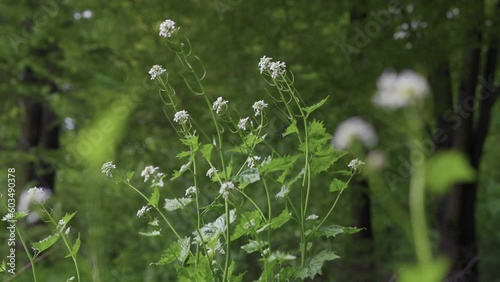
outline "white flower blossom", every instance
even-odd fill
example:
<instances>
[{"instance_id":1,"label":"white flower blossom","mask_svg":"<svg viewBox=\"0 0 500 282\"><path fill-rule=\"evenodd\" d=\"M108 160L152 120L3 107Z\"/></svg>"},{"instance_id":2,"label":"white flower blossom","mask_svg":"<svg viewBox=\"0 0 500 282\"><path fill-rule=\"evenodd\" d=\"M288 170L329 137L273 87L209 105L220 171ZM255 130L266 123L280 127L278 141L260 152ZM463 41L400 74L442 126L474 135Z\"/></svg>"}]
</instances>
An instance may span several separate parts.
<instances>
[{"instance_id":1,"label":"white flower blossom","mask_svg":"<svg viewBox=\"0 0 500 282\"><path fill-rule=\"evenodd\" d=\"M313 214L309 215L306 219L307 220L315 220L319 218L319 216L315 214Z\"/></svg>"},{"instance_id":2,"label":"white flower blossom","mask_svg":"<svg viewBox=\"0 0 500 282\"><path fill-rule=\"evenodd\" d=\"M355 139L359 139L359 140L365 147L370 148L374 147L377 143L378 139L377 135L373 127L368 123L362 119L358 117L353 117L344 121L338 126L336 131L332 140L332 144L337 148L343 150L348 149L349 147Z\"/></svg>"},{"instance_id":3,"label":"white flower blossom","mask_svg":"<svg viewBox=\"0 0 500 282\"><path fill-rule=\"evenodd\" d=\"M231 182L224 182L221 186L219 191L219 195L220 193L224 199L227 199L229 195L229 191L235 188L234 184Z\"/></svg>"},{"instance_id":4,"label":"white flower blossom","mask_svg":"<svg viewBox=\"0 0 500 282\"><path fill-rule=\"evenodd\" d=\"M251 120L249 120L249 117L245 117L247 118L240 119L237 126L238 126L238 128L242 130L246 130L247 128L247 126L249 123L251 127L253 124Z\"/></svg>"},{"instance_id":5,"label":"white flower blossom","mask_svg":"<svg viewBox=\"0 0 500 282\"><path fill-rule=\"evenodd\" d=\"M378 89L372 100L375 105L383 108L394 109L405 107L414 101L423 99L429 92L429 87L425 78L418 74L410 70L406 70L399 74L389 71L384 72L379 79L377 83L377 87Z\"/></svg>"},{"instance_id":6,"label":"white flower blossom","mask_svg":"<svg viewBox=\"0 0 500 282\"><path fill-rule=\"evenodd\" d=\"M164 185L163 179L164 175L163 173L157 173L154 177L152 181L152 186L154 186L163 187Z\"/></svg>"},{"instance_id":7,"label":"white flower blossom","mask_svg":"<svg viewBox=\"0 0 500 282\"><path fill-rule=\"evenodd\" d=\"M144 177L144 182L148 182L147 181L150 177L155 175L156 171L160 168L159 167L155 167L151 165L146 167L145 167L143 171L141 173L141 177Z\"/></svg>"},{"instance_id":8,"label":"white flower blossom","mask_svg":"<svg viewBox=\"0 0 500 282\"><path fill-rule=\"evenodd\" d=\"M153 80L157 77L167 71L161 67L163 66L159 65L153 65L149 71L150 72L148 72L151 77L151 80Z\"/></svg>"},{"instance_id":9,"label":"white flower blossom","mask_svg":"<svg viewBox=\"0 0 500 282\"><path fill-rule=\"evenodd\" d=\"M187 111L186 110L182 110L176 113L175 113L174 117L174 121L180 124L185 124L189 118L189 115Z\"/></svg>"},{"instance_id":10,"label":"white flower blossom","mask_svg":"<svg viewBox=\"0 0 500 282\"><path fill-rule=\"evenodd\" d=\"M224 106L227 105L228 101L223 99L222 97L218 97L216 101L213 104L213 105L212 109L216 111L217 114L219 114Z\"/></svg>"},{"instance_id":11,"label":"white flower blossom","mask_svg":"<svg viewBox=\"0 0 500 282\"><path fill-rule=\"evenodd\" d=\"M104 163L101 169L101 172L105 174L105 175L109 177L113 177L111 170L116 169L116 167L111 160L110 162Z\"/></svg>"},{"instance_id":12,"label":"white flower blossom","mask_svg":"<svg viewBox=\"0 0 500 282\"><path fill-rule=\"evenodd\" d=\"M258 64L259 69L261 74L266 70L268 69L271 63L272 58L271 58L264 56L263 56Z\"/></svg>"},{"instance_id":13,"label":"white flower blossom","mask_svg":"<svg viewBox=\"0 0 500 282\"><path fill-rule=\"evenodd\" d=\"M258 156L249 156L246 161L247 164L249 168L254 168L255 166L256 161L258 161L262 158Z\"/></svg>"},{"instance_id":14,"label":"white flower blossom","mask_svg":"<svg viewBox=\"0 0 500 282\"><path fill-rule=\"evenodd\" d=\"M218 173L218 170L216 168L212 167L207 171L206 176L207 176L211 178Z\"/></svg>"},{"instance_id":15,"label":"white flower blossom","mask_svg":"<svg viewBox=\"0 0 500 282\"><path fill-rule=\"evenodd\" d=\"M186 188L185 196L188 196L192 194L196 194L196 192L197 190L195 186L190 186L187 190Z\"/></svg>"},{"instance_id":16,"label":"white flower blossom","mask_svg":"<svg viewBox=\"0 0 500 282\"><path fill-rule=\"evenodd\" d=\"M40 193L43 193L43 189L42 188L32 187L34 188L30 188L27 193L28 193L29 196L35 196Z\"/></svg>"},{"instance_id":17,"label":"white flower blossom","mask_svg":"<svg viewBox=\"0 0 500 282\"><path fill-rule=\"evenodd\" d=\"M263 101L265 100L260 100L255 102L252 107L255 113L255 116L259 116L264 108L267 108L268 104Z\"/></svg>"},{"instance_id":18,"label":"white flower blossom","mask_svg":"<svg viewBox=\"0 0 500 282\"><path fill-rule=\"evenodd\" d=\"M284 62L276 61L278 62L272 62L269 67L269 68L271 72L271 76L272 78L276 78L279 75L283 75L286 71L286 66Z\"/></svg>"},{"instance_id":19,"label":"white flower blossom","mask_svg":"<svg viewBox=\"0 0 500 282\"><path fill-rule=\"evenodd\" d=\"M173 33L180 29L177 27L176 29L175 24L175 22L169 19L166 20L160 24L160 30L159 35L163 37L168 38L172 37Z\"/></svg>"},{"instance_id":20,"label":"white flower blossom","mask_svg":"<svg viewBox=\"0 0 500 282\"><path fill-rule=\"evenodd\" d=\"M352 170L357 170L359 166L364 164L366 164L358 159L353 159L348 165L348 167Z\"/></svg>"},{"instance_id":21,"label":"white flower blossom","mask_svg":"<svg viewBox=\"0 0 500 282\"><path fill-rule=\"evenodd\" d=\"M143 206L140 210L138 210L136 215L140 218L141 217L145 214L150 211L151 207L147 206Z\"/></svg>"}]
</instances>

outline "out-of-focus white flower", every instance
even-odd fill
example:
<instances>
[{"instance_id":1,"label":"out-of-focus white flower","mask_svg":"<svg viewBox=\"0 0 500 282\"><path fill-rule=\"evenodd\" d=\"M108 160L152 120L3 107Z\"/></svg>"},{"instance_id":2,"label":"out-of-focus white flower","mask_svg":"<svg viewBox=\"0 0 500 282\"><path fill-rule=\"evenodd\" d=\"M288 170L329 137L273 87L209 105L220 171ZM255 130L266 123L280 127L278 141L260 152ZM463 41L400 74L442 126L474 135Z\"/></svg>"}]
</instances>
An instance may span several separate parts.
<instances>
[{"instance_id":1,"label":"out-of-focus white flower","mask_svg":"<svg viewBox=\"0 0 500 282\"><path fill-rule=\"evenodd\" d=\"M234 189L234 184L231 182L224 182L221 186L219 191L219 195L220 193L224 199L227 199L229 195L229 191L233 189Z\"/></svg>"},{"instance_id":2,"label":"out-of-focus white flower","mask_svg":"<svg viewBox=\"0 0 500 282\"><path fill-rule=\"evenodd\" d=\"M174 117L174 121L180 124L184 124L188 121L189 117L189 115L187 111L186 110L182 110L176 113L175 113Z\"/></svg>"},{"instance_id":3,"label":"out-of-focus white flower","mask_svg":"<svg viewBox=\"0 0 500 282\"><path fill-rule=\"evenodd\" d=\"M145 167L141 173L141 177L144 177L144 182L148 182L147 181L150 177L155 175L157 170L159 169L159 167L155 167L151 165L146 167Z\"/></svg>"},{"instance_id":4,"label":"out-of-focus white flower","mask_svg":"<svg viewBox=\"0 0 500 282\"><path fill-rule=\"evenodd\" d=\"M74 281L75 277L73 276L69 278L68 277L67 281Z\"/></svg>"},{"instance_id":5,"label":"out-of-focus white flower","mask_svg":"<svg viewBox=\"0 0 500 282\"><path fill-rule=\"evenodd\" d=\"M279 75L283 75L286 71L286 64L283 62L278 61L276 62L272 62L269 67L269 68L271 72L271 76L272 78L276 78Z\"/></svg>"},{"instance_id":6,"label":"out-of-focus white flower","mask_svg":"<svg viewBox=\"0 0 500 282\"><path fill-rule=\"evenodd\" d=\"M268 69L271 63L272 58L271 58L264 56L263 56L258 64L259 69L261 74L266 70Z\"/></svg>"},{"instance_id":7,"label":"out-of-focus white flower","mask_svg":"<svg viewBox=\"0 0 500 282\"><path fill-rule=\"evenodd\" d=\"M22 192L19 199L19 203L17 207L19 212L29 212L31 205L36 204L42 204L48 200L52 195L51 189L40 188L34 187L26 191ZM31 224L36 222L40 219L40 215L35 211L34 212L30 212L26 218L26 221Z\"/></svg>"},{"instance_id":8,"label":"out-of-focus white flower","mask_svg":"<svg viewBox=\"0 0 500 282\"><path fill-rule=\"evenodd\" d=\"M151 80L153 80L157 77L167 71L161 67L163 66L159 65L153 65L149 71L150 72L148 72L151 77Z\"/></svg>"},{"instance_id":9,"label":"out-of-focus white flower","mask_svg":"<svg viewBox=\"0 0 500 282\"><path fill-rule=\"evenodd\" d=\"M383 108L394 109L405 107L414 101L423 99L429 92L429 87L425 78L418 74L410 70L406 70L399 74L399 75L391 71L387 71L382 74L377 83L377 87L378 89L372 100L375 105Z\"/></svg>"},{"instance_id":10,"label":"out-of-focus white flower","mask_svg":"<svg viewBox=\"0 0 500 282\"><path fill-rule=\"evenodd\" d=\"M352 143L355 139L359 139L360 141L365 147L370 148L374 147L378 143L378 138L376 133L373 127L368 123L362 119L358 117L353 117L344 121L338 126L333 138L332 143L336 148L344 150L348 148Z\"/></svg>"},{"instance_id":11,"label":"out-of-focus white flower","mask_svg":"<svg viewBox=\"0 0 500 282\"><path fill-rule=\"evenodd\" d=\"M315 220L319 218L319 216L315 214L313 214L309 215L306 219L307 220Z\"/></svg>"},{"instance_id":12,"label":"out-of-focus white flower","mask_svg":"<svg viewBox=\"0 0 500 282\"><path fill-rule=\"evenodd\" d=\"M253 121L249 120L249 117L245 117L247 118L241 119L239 120L238 124L238 128L242 130L246 130L247 128L248 123L249 123L251 127L252 126L252 122Z\"/></svg>"},{"instance_id":13,"label":"out-of-focus white flower","mask_svg":"<svg viewBox=\"0 0 500 282\"><path fill-rule=\"evenodd\" d=\"M188 196L192 194L196 194L196 192L197 190L195 186L190 186L187 190L186 188L185 196Z\"/></svg>"},{"instance_id":14,"label":"out-of-focus white flower","mask_svg":"<svg viewBox=\"0 0 500 282\"><path fill-rule=\"evenodd\" d=\"M101 172L105 174L106 176L113 177L111 170L116 169L116 167L111 160L110 162L104 163L101 169Z\"/></svg>"},{"instance_id":15,"label":"out-of-focus white flower","mask_svg":"<svg viewBox=\"0 0 500 282\"><path fill-rule=\"evenodd\" d=\"M150 211L151 207L147 206L143 206L140 210L137 211L137 217L139 217L139 218L143 216L145 216L143 215Z\"/></svg>"},{"instance_id":16,"label":"out-of-focus white flower","mask_svg":"<svg viewBox=\"0 0 500 282\"><path fill-rule=\"evenodd\" d=\"M246 161L247 164L249 168L253 168L255 167L255 163L261 159L261 157L257 156L249 156Z\"/></svg>"},{"instance_id":17,"label":"out-of-focus white flower","mask_svg":"<svg viewBox=\"0 0 500 282\"><path fill-rule=\"evenodd\" d=\"M168 19L166 20L160 24L160 30L159 35L166 38L170 38L173 34L175 32L180 29L177 27L176 29L175 24L175 22L170 19Z\"/></svg>"},{"instance_id":18,"label":"out-of-focus white flower","mask_svg":"<svg viewBox=\"0 0 500 282\"><path fill-rule=\"evenodd\" d=\"M216 168L212 167L211 168L207 170L206 176L210 177L211 178L218 173L218 170Z\"/></svg>"},{"instance_id":19,"label":"out-of-focus white flower","mask_svg":"<svg viewBox=\"0 0 500 282\"><path fill-rule=\"evenodd\" d=\"M66 236L67 235L70 233L71 227L68 227L65 232Z\"/></svg>"},{"instance_id":20,"label":"out-of-focus white flower","mask_svg":"<svg viewBox=\"0 0 500 282\"><path fill-rule=\"evenodd\" d=\"M252 107L255 113L255 116L259 116L264 108L267 108L268 104L263 101L265 100L260 100L255 102Z\"/></svg>"},{"instance_id":21,"label":"out-of-focus white flower","mask_svg":"<svg viewBox=\"0 0 500 282\"><path fill-rule=\"evenodd\" d=\"M348 167L352 170L357 170L359 166L364 164L366 164L358 159L353 159L348 165Z\"/></svg>"},{"instance_id":22,"label":"out-of-focus white flower","mask_svg":"<svg viewBox=\"0 0 500 282\"><path fill-rule=\"evenodd\" d=\"M222 97L218 97L216 101L213 104L213 105L212 109L216 111L217 114L219 114L224 106L226 106L228 102L227 100L223 100L223 98Z\"/></svg>"}]
</instances>

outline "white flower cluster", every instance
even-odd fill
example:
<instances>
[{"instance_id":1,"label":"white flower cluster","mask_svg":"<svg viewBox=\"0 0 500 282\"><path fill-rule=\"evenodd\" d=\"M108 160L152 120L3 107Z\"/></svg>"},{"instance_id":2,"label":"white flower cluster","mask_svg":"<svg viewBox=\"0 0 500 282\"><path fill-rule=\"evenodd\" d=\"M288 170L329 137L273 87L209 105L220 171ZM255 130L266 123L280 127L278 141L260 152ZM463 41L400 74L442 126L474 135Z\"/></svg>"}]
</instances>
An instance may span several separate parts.
<instances>
[{"instance_id":1,"label":"white flower cluster","mask_svg":"<svg viewBox=\"0 0 500 282\"><path fill-rule=\"evenodd\" d=\"M258 156L249 156L246 161L247 164L249 168L254 168L256 166L256 162L260 160L262 158Z\"/></svg>"},{"instance_id":2,"label":"white flower cluster","mask_svg":"<svg viewBox=\"0 0 500 282\"><path fill-rule=\"evenodd\" d=\"M221 186L219 191L219 195L220 193L224 199L227 199L229 195L229 191L235 188L234 184L231 182L223 182Z\"/></svg>"},{"instance_id":3,"label":"white flower cluster","mask_svg":"<svg viewBox=\"0 0 500 282\"><path fill-rule=\"evenodd\" d=\"M320 217L319 216L315 214L313 214L309 215L306 219L307 220L316 220Z\"/></svg>"},{"instance_id":4,"label":"white flower cluster","mask_svg":"<svg viewBox=\"0 0 500 282\"><path fill-rule=\"evenodd\" d=\"M141 173L141 177L144 177L144 182L147 182L150 177L152 177L152 186L154 186L163 187L164 185L163 180L164 174L156 171L159 170L159 167L148 166L144 168L144 169Z\"/></svg>"},{"instance_id":5,"label":"white flower cluster","mask_svg":"<svg viewBox=\"0 0 500 282\"><path fill-rule=\"evenodd\" d=\"M255 102L252 107L255 113L255 116L257 116L261 115L263 109L268 107L268 104L263 101L265 100L260 100Z\"/></svg>"},{"instance_id":6,"label":"white flower cluster","mask_svg":"<svg viewBox=\"0 0 500 282\"><path fill-rule=\"evenodd\" d=\"M190 186L187 190L186 188L185 196L188 196L193 194L194 195L196 194L197 190L195 186Z\"/></svg>"},{"instance_id":7,"label":"white flower cluster","mask_svg":"<svg viewBox=\"0 0 500 282\"><path fill-rule=\"evenodd\" d=\"M187 111L186 110L182 110L176 113L175 113L174 117L174 121L180 124L184 124L188 121L189 117L189 115Z\"/></svg>"},{"instance_id":8,"label":"white flower cluster","mask_svg":"<svg viewBox=\"0 0 500 282\"><path fill-rule=\"evenodd\" d=\"M111 170L116 169L116 167L111 160L110 162L104 163L101 169L101 172L105 174L106 176L113 177Z\"/></svg>"},{"instance_id":9,"label":"white flower cluster","mask_svg":"<svg viewBox=\"0 0 500 282\"><path fill-rule=\"evenodd\" d=\"M358 117L353 117L344 121L338 126L336 131L332 140L332 144L337 148L343 150L348 149L349 147L355 139L359 140L364 147L370 148L374 147L378 143L378 138L376 133L373 127L368 123L362 119Z\"/></svg>"},{"instance_id":10,"label":"white flower cluster","mask_svg":"<svg viewBox=\"0 0 500 282\"><path fill-rule=\"evenodd\" d=\"M159 35L163 37L168 38L172 37L173 33L180 29L179 28L178 26L176 29L175 25L175 22L170 19L166 19L165 21L160 24L160 30Z\"/></svg>"},{"instance_id":11,"label":"white flower cluster","mask_svg":"<svg viewBox=\"0 0 500 282\"><path fill-rule=\"evenodd\" d=\"M239 129L243 130L247 130L247 127L249 123L251 127L253 124L251 120L249 120L249 117L245 117L247 118L240 119L237 126L238 126Z\"/></svg>"},{"instance_id":12,"label":"white flower cluster","mask_svg":"<svg viewBox=\"0 0 500 282\"><path fill-rule=\"evenodd\" d=\"M352 170L357 170L359 166L364 164L366 164L358 159L353 159L348 165L348 167Z\"/></svg>"},{"instance_id":13,"label":"white flower cluster","mask_svg":"<svg viewBox=\"0 0 500 282\"><path fill-rule=\"evenodd\" d=\"M206 176L207 176L211 178L218 173L218 170L216 168L212 167L207 171Z\"/></svg>"},{"instance_id":14,"label":"white flower cluster","mask_svg":"<svg viewBox=\"0 0 500 282\"><path fill-rule=\"evenodd\" d=\"M278 61L274 62L273 63L272 58L271 58L264 56L260 59L258 65L261 75L264 71L268 70L271 72L271 76L273 79L277 77L279 76L277 75L284 75L286 71L286 64L283 62Z\"/></svg>"},{"instance_id":15,"label":"white flower cluster","mask_svg":"<svg viewBox=\"0 0 500 282\"><path fill-rule=\"evenodd\" d=\"M216 101L213 104L212 109L216 111L217 115L218 114L222 111L223 107L227 105L228 101L223 99L222 97L218 97Z\"/></svg>"},{"instance_id":16,"label":"white flower cluster","mask_svg":"<svg viewBox=\"0 0 500 282\"><path fill-rule=\"evenodd\" d=\"M148 206L144 206L139 210L138 210L136 215L140 218L140 217L144 216L144 214L148 213L151 209L152 208Z\"/></svg>"},{"instance_id":17,"label":"white flower cluster","mask_svg":"<svg viewBox=\"0 0 500 282\"><path fill-rule=\"evenodd\" d=\"M406 70L399 74L399 75L391 71L387 71L382 74L377 83L378 90L372 100L373 103L381 108L396 109L404 107L408 105L414 101L423 99L429 92L429 87L425 78L418 74L410 70Z\"/></svg>"},{"instance_id":18,"label":"white flower cluster","mask_svg":"<svg viewBox=\"0 0 500 282\"><path fill-rule=\"evenodd\" d=\"M40 194L43 193L43 189L42 188L32 187L34 188L30 188L27 193L28 193L29 196L31 196L35 197Z\"/></svg>"},{"instance_id":19,"label":"white flower cluster","mask_svg":"<svg viewBox=\"0 0 500 282\"><path fill-rule=\"evenodd\" d=\"M149 71L150 72L148 72L151 77L151 80L153 80L157 77L167 71L160 65L153 65Z\"/></svg>"}]
</instances>

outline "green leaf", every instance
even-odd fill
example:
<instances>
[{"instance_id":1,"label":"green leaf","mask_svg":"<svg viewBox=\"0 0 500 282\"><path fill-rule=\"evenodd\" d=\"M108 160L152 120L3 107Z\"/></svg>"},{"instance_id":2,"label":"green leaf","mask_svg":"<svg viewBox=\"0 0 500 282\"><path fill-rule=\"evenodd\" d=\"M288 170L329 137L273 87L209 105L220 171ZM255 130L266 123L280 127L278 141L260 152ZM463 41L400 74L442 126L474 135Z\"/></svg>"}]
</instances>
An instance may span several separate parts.
<instances>
[{"instance_id":1,"label":"green leaf","mask_svg":"<svg viewBox=\"0 0 500 282\"><path fill-rule=\"evenodd\" d=\"M0 273L6 272L7 271L7 267L5 262L4 259L0 265Z\"/></svg>"},{"instance_id":2,"label":"green leaf","mask_svg":"<svg viewBox=\"0 0 500 282\"><path fill-rule=\"evenodd\" d=\"M261 241L249 240L249 243L245 244L246 245L241 246L241 250L242 249L248 254L258 251L261 249L264 249L267 245L268 243L265 241Z\"/></svg>"},{"instance_id":3,"label":"green leaf","mask_svg":"<svg viewBox=\"0 0 500 282\"><path fill-rule=\"evenodd\" d=\"M324 105L326 101L327 101L329 97L328 96L319 102L311 106L303 108L303 109L306 113L306 118L314 111Z\"/></svg>"},{"instance_id":4,"label":"green leaf","mask_svg":"<svg viewBox=\"0 0 500 282\"><path fill-rule=\"evenodd\" d=\"M257 168L250 168L252 169L248 169L242 172L238 175L234 176L232 180L241 184L248 184L256 182L260 180L260 177L259 172Z\"/></svg>"},{"instance_id":5,"label":"green leaf","mask_svg":"<svg viewBox=\"0 0 500 282\"><path fill-rule=\"evenodd\" d=\"M276 229L280 227L286 223L287 221L291 219L291 215L287 208L285 208L281 214L271 220L271 227L272 229Z\"/></svg>"},{"instance_id":6,"label":"green leaf","mask_svg":"<svg viewBox=\"0 0 500 282\"><path fill-rule=\"evenodd\" d=\"M327 226L321 228L315 232L314 236L318 237L322 236L329 237L335 237L336 235L343 234L349 235L357 233L365 229L366 228L361 228L345 227L337 225L330 225L332 226Z\"/></svg>"},{"instance_id":7,"label":"green leaf","mask_svg":"<svg viewBox=\"0 0 500 282\"><path fill-rule=\"evenodd\" d=\"M191 198L182 198L170 199L166 198L164 208L168 211L173 211L175 210L184 208L184 207L189 204L194 200Z\"/></svg>"},{"instance_id":8,"label":"green leaf","mask_svg":"<svg viewBox=\"0 0 500 282\"><path fill-rule=\"evenodd\" d=\"M335 178L330 184L329 189L330 192L336 192L341 191L347 188L348 188L348 184L340 180Z\"/></svg>"},{"instance_id":9,"label":"green leaf","mask_svg":"<svg viewBox=\"0 0 500 282\"><path fill-rule=\"evenodd\" d=\"M254 234L256 229L258 229L261 225L262 219L260 214L258 210L253 210L255 211L249 211L242 214L239 219L238 223L235 227L235 229L234 233L231 237L232 242L233 241L239 238L244 235L250 235Z\"/></svg>"},{"instance_id":10,"label":"green leaf","mask_svg":"<svg viewBox=\"0 0 500 282\"><path fill-rule=\"evenodd\" d=\"M190 137L180 139L180 140L183 144L187 146L192 147L192 150L195 151L197 150L199 145L198 142L199 136L197 135L191 135L193 136L188 136Z\"/></svg>"},{"instance_id":11,"label":"green leaf","mask_svg":"<svg viewBox=\"0 0 500 282\"><path fill-rule=\"evenodd\" d=\"M295 133L299 134L299 132L297 126L297 121L294 119L290 125L287 128L283 134L283 138L284 137L290 134Z\"/></svg>"},{"instance_id":12,"label":"green leaf","mask_svg":"<svg viewBox=\"0 0 500 282\"><path fill-rule=\"evenodd\" d=\"M32 246L35 250L36 248L37 253L40 253L48 249L57 242L60 237L60 232L55 233L57 234L51 235L50 235L47 237L38 242L34 243L32 243Z\"/></svg>"},{"instance_id":13,"label":"green leaf","mask_svg":"<svg viewBox=\"0 0 500 282\"><path fill-rule=\"evenodd\" d=\"M158 207L158 203L159 203L160 196L159 192L158 187L155 186L152 194L148 201L149 205L153 206L154 207Z\"/></svg>"},{"instance_id":14,"label":"green leaf","mask_svg":"<svg viewBox=\"0 0 500 282\"><path fill-rule=\"evenodd\" d=\"M325 262L334 260L340 257L330 250L323 250L311 259L304 267L300 269L295 273L296 277L301 278L299 279L312 278L318 274L322 274L321 270Z\"/></svg>"},{"instance_id":15,"label":"green leaf","mask_svg":"<svg viewBox=\"0 0 500 282\"><path fill-rule=\"evenodd\" d=\"M183 151L181 152L175 156L179 159L185 158L191 156L192 152L191 154L191 151Z\"/></svg>"},{"instance_id":16,"label":"green leaf","mask_svg":"<svg viewBox=\"0 0 500 282\"><path fill-rule=\"evenodd\" d=\"M269 256L268 260L272 262L273 261L283 262L289 260L295 260L296 258L297 257L286 253L285 253L278 251L273 253Z\"/></svg>"},{"instance_id":17,"label":"green leaf","mask_svg":"<svg viewBox=\"0 0 500 282\"><path fill-rule=\"evenodd\" d=\"M206 144L201 147L200 151L202 155L206 160L210 160L211 158L212 151L213 147L213 144Z\"/></svg>"},{"instance_id":18,"label":"green leaf","mask_svg":"<svg viewBox=\"0 0 500 282\"><path fill-rule=\"evenodd\" d=\"M178 170L174 170L174 172L171 178L170 177L170 181L177 179L179 177L190 168L191 164L191 159L189 162L181 166L182 167Z\"/></svg>"},{"instance_id":19,"label":"green leaf","mask_svg":"<svg viewBox=\"0 0 500 282\"><path fill-rule=\"evenodd\" d=\"M426 167L426 183L430 190L437 193L445 193L454 183L461 182L465 182L474 180L475 172L465 157L460 152L454 151L447 151L438 153L428 160Z\"/></svg>"},{"instance_id":20,"label":"green leaf","mask_svg":"<svg viewBox=\"0 0 500 282\"><path fill-rule=\"evenodd\" d=\"M79 233L77 238L75 242L72 246L70 253L66 256L66 258L74 256L76 256L79 250L81 245L80 234L81 233Z\"/></svg>"},{"instance_id":21,"label":"green leaf","mask_svg":"<svg viewBox=\"0 0 500 282\"><path fill-rule=\"evenodd\" d=\"M233 260L230 265L228 269L228 281L233 282L241 282L243 278L244 274L244 273L241 274L237 276L234 276L235 261Z\"/></svg>"},{"instance_id":22,"label":"green leaf","mask_svg":"<svg viewBox=\"0 0 500 282\"><path fill-rule=\"evenodd\" d=\"M264 175L269 174L267 173L278 171L283 171L292 168L297 160L303 155L301 154L295 154L297 155L289 156L285 156L277 158L275 158L271 160L266 164L265 164L260 168L260 172Z\"/></svg>"},{"instance_id":23,"label":"green leaf","mask_svg":"<svg viewBox=\"0 0 500 282\"><path fill-rule=\"evenodd\" d=\"M133 177L133 176L135 173L135 171L128 171L126 175L127 182L131 182L130 181Z\"/></svg>"},{"instance_id":24,"label":"green leaf","mask_svg":"<svg viewBox=\"0 0 500 282\"><path fill-rule=\"evenodd\" d=\"M29 212L19 211L20 212L16 212L14 216L15 221L16 220L26 217L28 214L29 216Z\"/></svg>"}]
</instances>

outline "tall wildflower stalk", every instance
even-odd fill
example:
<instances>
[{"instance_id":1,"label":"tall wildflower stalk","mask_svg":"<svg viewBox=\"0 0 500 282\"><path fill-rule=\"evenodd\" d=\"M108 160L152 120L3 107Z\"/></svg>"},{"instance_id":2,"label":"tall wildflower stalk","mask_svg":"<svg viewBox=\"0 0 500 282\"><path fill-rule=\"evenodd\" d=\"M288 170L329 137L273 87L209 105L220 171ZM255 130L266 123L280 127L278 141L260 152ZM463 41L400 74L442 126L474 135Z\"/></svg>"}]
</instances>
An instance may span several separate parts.
<instances>
[{"instance_id":1,"label":"tall wildflower stalk","mask_svg":"<svg viewBox=\"0 0 500 282\"><path fill-rule=\"evenodd\" d=\"M202 97L211 119L212 134L207 123L200 123L181 103L169 79L170 73L160 65L154 65L149 72L153 81L158 85L160 98L167 108L168 116L186 150L178 153L177 157L185 163L168 178L172 183L180 178L193 183L183 191L166 191L163 180L166 176L158 167L148 166L140 173L150 188L149 193L131 183L134 172L112 177L130 187L144 198L147 204L138 211L138 217L147 217L151 220L150 225L159 226L158 222L149 212L153 207L177 239L164 252L156 265L163 265L175 263L178 277L195 281L241 281L246 273L236 273L241 268L233 258L254 253L259 253L262 270L260 281L282 281L310 278L320 274L323 263L339 258L332 249L319 250L314 242L322 238L334 236L342 233L351 234L362 230L334 225L325 226L341 195L358 168L343 171L341 179L333 178L329 186L314 192L312 187L317 175L332 175L331 166L346 153L334 149L330 144L332 136L326 132L322 121L311 120L310 115L326 102L326 98L311 106L306 105L295 88L293 74L286 69L286 64L264 56L258 64L259 70L266 82L275 89L267 98L256 101L251 107L252 115L241 116L242 111L235 109L232 103L222 97L215 98L205 90L204 79L207 74L200 58L193 54L189 39L181 34L174 21L166 20L160 26L160 36L166 37L166 43L183 67L179 72L188 90L195 96ZM280 152L266 140L268 119L270 102L285 109L287 128L281 135L285 138L295 138L297 147L288 152ZM326 215L308 214L312 192L324 193L329 191L338 194ZM178 210L189 216L193 231L190 235L182 237L165 214ZM291 236L283 230L300 229L300 238L287 246L282 244L283 236ZM163 207L159 204L160 194L170 193L175 198L165 198ZM156 236L163 232L159 228L153 231L140 233L146 236ZM261 188L266 201L262 201L255 194Z\"/></svg>"}]
</instances>

